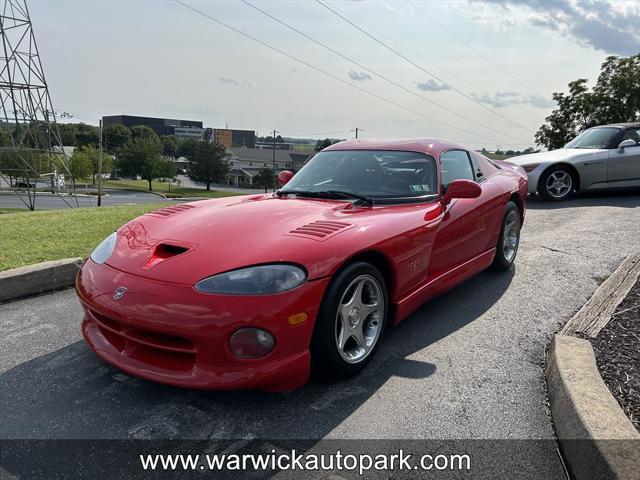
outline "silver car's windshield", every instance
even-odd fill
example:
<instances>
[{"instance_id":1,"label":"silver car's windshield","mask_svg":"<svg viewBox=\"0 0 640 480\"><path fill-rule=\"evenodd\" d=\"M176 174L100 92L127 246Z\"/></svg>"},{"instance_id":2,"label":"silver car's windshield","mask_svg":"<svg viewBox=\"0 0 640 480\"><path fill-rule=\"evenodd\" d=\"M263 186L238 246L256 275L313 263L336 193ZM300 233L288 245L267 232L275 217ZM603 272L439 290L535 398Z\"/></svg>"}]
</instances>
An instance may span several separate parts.
<instances>
[{"instance_id":1,"label":"silver car's windshield","mask_svg":"<svg viewBox=\"0 0 640 480\"><path fill-rule=\"evenodd\" d=\"M619 129L615 128L592 128L584 131L570 142L566 144L564 148L571 149L569 148L586 149L603 149L608 148L611 143L619 133Z\"/></svg>"},{"instance_id":2,"label":"silver car's windshield","mask_svg":"<svg viewBox=\"0 0 640 480\"><path fill-rule=\"evenodd\" d=\"M435 160L427 154L413 152L369 150L337 150L318 153L303 167L281 191L283 193L317 193L336 191L367 196L373 199L422 197L437 194L437 177Z\"/></svg>"}]
</instances>

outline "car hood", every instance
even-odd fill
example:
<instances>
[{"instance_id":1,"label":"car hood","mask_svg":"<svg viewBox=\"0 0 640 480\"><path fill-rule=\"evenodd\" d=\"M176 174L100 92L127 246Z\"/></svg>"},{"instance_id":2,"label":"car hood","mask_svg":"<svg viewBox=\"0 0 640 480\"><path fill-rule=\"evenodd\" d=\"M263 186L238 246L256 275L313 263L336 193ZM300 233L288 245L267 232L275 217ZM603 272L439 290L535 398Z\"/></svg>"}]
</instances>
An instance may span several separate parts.
<instances>
[{"instance_id":1,"label":"car hood","mask_svg":"<svg viewBox=\"0 0 640 480\"><path fill-rule=\"evenodd\" d=\"M604 152L606 155L607 150L597 149L559 149L549 151L530 154L510 158L506 161L521 166L539 163L552 163L574 161L580 159L592 158L595 156L601 156Z\"/></svg>"},{"instance_id":2,"label":"car hood","mask_svg":"<svg viewBox=\"0 0 640 480\"><path fill-rule=\"evenodd\" d=\"M388 232L388 228L376 228L384 216L384 209L359 208L350 202L318 200L286 197L278 198L271 195L257 195L210 200L166 207L139 217L120 228L115 249L107 264L125 272L161 281L192 285L204 278L222 272L253 265L277 262L297 263L307 268L309 279L326 275L334 263L339 262L346 249L354 253L366 242L382 240L374 232ZM391 215L391 221L400 222L406 215ZM425 206L421 205L421 218L425 212Z\"/></svg>"}]
</instances>

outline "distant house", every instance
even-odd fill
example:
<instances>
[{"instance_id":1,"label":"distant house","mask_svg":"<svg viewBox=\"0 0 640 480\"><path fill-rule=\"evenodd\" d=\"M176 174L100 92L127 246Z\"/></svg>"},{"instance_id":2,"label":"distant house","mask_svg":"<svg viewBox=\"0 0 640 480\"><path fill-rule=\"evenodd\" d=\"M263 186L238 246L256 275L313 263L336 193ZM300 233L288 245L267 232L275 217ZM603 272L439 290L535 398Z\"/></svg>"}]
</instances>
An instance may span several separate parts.
<instances>
[{"instance_id":1,"label":"distant house","mask_svg":"<svg viewBox=\"0 0 640 480\"><path fill-rule=\"evenodd\" d=\"M229 162L231 169L227 179L227 184L236 186L253 184L253 178L264 168L271 168L277 173L283 170L290 170L295 171L299 170L310 157L311 155L297 151L277 149L275 151L275 160L274 162L273 149L245 148L227 148L227 161Z\"/></svg>"}]
</instances>

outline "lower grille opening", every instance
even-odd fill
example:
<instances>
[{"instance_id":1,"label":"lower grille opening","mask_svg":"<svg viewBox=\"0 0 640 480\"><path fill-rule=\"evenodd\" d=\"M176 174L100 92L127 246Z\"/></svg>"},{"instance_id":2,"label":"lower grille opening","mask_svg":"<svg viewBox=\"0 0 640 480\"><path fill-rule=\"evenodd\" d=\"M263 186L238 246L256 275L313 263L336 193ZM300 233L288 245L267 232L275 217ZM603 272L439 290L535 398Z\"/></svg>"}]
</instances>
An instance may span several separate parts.
<instances>
[{"instance_id":1,"label":"lower grille opening","mask_svg":"<svg viewBox=\"0 0 640 480\"><path fill-rule=\"evenodd\" d=\"M144 363L153 365L166 370L182 372L190 370L195 366L196 354L174 353L176 352L163 351L140 344L135 344L131 349L128 356L133 359L137 360Z\"/></svg>"}]
</instances>

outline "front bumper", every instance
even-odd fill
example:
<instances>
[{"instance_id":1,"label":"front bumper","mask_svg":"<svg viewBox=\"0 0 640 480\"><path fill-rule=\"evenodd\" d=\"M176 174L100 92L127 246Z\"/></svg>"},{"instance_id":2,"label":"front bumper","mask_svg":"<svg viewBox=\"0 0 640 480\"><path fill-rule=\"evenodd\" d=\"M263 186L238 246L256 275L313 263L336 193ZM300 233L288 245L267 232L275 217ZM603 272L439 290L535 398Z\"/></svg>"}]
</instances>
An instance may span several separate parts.
<instances>
[{"instance_id":1,"label":"front bumper","mask_svg":"<svg viewBox=\"0 0 640 480\"><path fill-rule=\"evenodd\" d=\"M533 194L537 193L540 178L546 167L541 165L540 165L530 172L527 172L528 184L528 193Z\"/></svg>"},{"instance_id":2,"label":"front bumper","mask_svg":"<svg viewBox=\"0 0 640 480\"><path fill-rule=\"evenodd\" d=\"M88 260L77 275L76 289L85 312L82 329L85 340L103 360L130 374L164 384L199 389L231 389L254 388L276 391L286 391L303 385L308 379L310 367L309 346L317 313L329 278L308 282L291 291L265 296L241 296L201 294L191 286L159 282L132 275ZM264 328L276 337L276 345L268 355L259 359L240 359L231 352L228 345L230 336L239 328L249 326ZM302 312L308 315L306 322L293 326L288 323L288 317ZM115 301L112 294L117 287L126 287L126 295Z\"/></svg>"}]
</instances>

